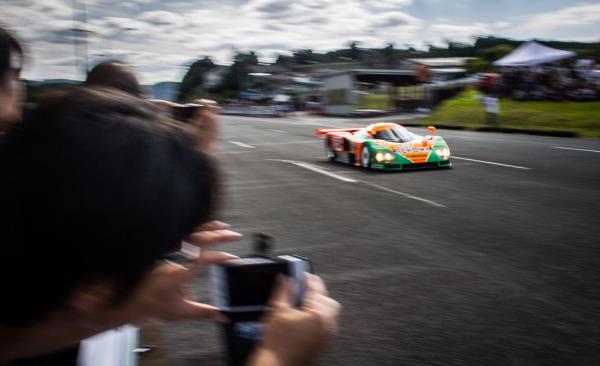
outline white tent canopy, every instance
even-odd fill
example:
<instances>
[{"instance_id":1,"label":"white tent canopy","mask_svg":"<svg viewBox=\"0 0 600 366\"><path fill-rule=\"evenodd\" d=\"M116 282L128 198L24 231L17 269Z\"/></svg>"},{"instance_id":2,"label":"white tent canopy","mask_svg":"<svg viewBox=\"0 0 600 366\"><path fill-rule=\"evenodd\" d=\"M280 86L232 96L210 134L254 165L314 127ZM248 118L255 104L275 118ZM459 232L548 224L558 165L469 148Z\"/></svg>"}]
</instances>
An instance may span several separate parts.
<instances>
[{"instance_id":1,"label":"white tent canopy","mask_svg":"<svg viewBox=\"0 0 600 366\"><path fill-rule=\"evenodd\" d=\"M534 41L523 43L509 54L493 63L495 66L514 67L533 66L541 64L548 63L564 59L575 55L574 52L555 49L545 46Z\"/></svg>"}]
</instances>

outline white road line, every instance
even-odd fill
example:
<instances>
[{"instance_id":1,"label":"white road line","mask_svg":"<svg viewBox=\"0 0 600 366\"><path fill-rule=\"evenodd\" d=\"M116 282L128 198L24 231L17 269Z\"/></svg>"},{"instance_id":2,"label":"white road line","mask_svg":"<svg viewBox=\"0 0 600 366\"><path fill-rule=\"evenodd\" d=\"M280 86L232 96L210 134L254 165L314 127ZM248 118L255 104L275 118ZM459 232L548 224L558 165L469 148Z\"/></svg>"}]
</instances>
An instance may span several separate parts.
<instances>
[{"instance_id":1,"label":"white road line","mask_svg":"<svg viewBox=\"0 0 600 366\"><path fill-rule=\"evenodd\" d=\"M347 177L319 168L311 164L299 161L284 160L276 159L266 159L272 161L277 161L286 163L301 167L339 180L350 183L356 183L361 182L369 186L386 192L391 193L422 202L430 205L435 207L442 208L446 207L446 206L437 202L419 197L413 195L398 191L382 186L372 183L364 181L360 181Z\"/></svg>"},{"instance_id":2,"label":"white road line","mask_svg":"<svg viewBox=\"0 0 600 366\"><path fill-rule=\"evenodd\" d=\"M557 149L570 150L580 151L591 152L600 153L600 151L599 150L583 149L577 148L573 148L563 147L555 146L553 147Z\"/></svg>"},{"instance_id":3,"label":"white road line","mask_svg":"<svg viewBox=\"0 0 600 366\"><path fill-rule=\"evenodd\" d=\"M374 183L363 181L365 184L372 187L386 192L395 194L411 199L426 203L430 205L435 207L442 208L446 207L446 206L437 202L419 197L403 192L388 188Z\"/></svg>"},{"instance_id":4,"label":"white road line","mask_svg":"<svg viewBox=\"0 0 600 366\"><path fill-rule=\"evenodd\" d=\"M294 182L284 183L269 184L253 185L240 187L239 185L234 188L230 188L230 193L235 194L250 190L263 190L265 189L270 190L276 188L285 187L302 186L306 184L303 182L298 181Z\"/></svg>"},{"instance_id":5,"label":"white road line","mask_svg":"<svg viewBox=\"0 0 600 366\"><path fill-rule=\"evenodd\" d=\"M455 159L470 161L481 163L494 165L512 168L519 169L527 170L531 170L531 168L513 165L506 164L494 162L480 160L468 158L453 156L450 158Z\"/></svg>"},{"instance_id":6,"label":"white road line","mask_svg":"<svg viewBox=\"0 0 600 366\"><path fill-rule=\"evenodd\" d=\"M286 163L301 167L318 173L325 175L338 180L350 183L357 183L358 181L354 179L346 177L324 170L313 165L308 163L297 161L286 160L274 159L267 159L273 161L277 161Z\"/></svg>"},{"instance_id":7,"label":"white road line","mask_svg":"<svg viewBox=\"0 0 600 366\"><path fill-rule=\"evenodd\" d=\"M255 149L255 147L244 143L243 142L233 141L228 141L231 143L238 146L250 149Z\"/></svg>"},{"instance_id":8,"label":"white road line","mask_svg":"<svg viewBox=\"0 0 600 366\"><path fill-rule=\"evenodd\" d=\"M283 133L288 131L286 131L277 129L268 129L270 131L275 132L279 132Z\"/></svg>"}]
</instances>

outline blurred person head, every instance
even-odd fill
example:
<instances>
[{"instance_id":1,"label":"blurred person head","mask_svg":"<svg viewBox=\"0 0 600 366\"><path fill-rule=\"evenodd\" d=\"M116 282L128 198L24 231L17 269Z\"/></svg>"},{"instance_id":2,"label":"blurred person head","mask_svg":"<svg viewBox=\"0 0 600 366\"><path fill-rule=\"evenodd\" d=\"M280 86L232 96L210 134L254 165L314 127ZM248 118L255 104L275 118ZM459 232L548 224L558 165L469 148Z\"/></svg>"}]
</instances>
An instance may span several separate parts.
<instances>
[{"instance_id":1,"label":"blurred person head","mask_svg":"<svg viewBox=\"0 0 600 366\"><path fill-rule=\"evenodd\" d=\"M193 136L158 113L149 103L116 90L77 87L47 97L29 117L10 131L0 153L1 186L0 207L0 242L4 262L0 269L2 296L0 303L0 326L20 326L42 321L57 313L68 312L75 321L93 317L93 312L104 307L118 307L133 291L141 278L161 256L178 248L180 243L196 226L209 220L216 202L216 172L210 158L193 148Z\"/></svg>"},{"instance_id":2,"label":"blurred person head","mask_svg":"<svg viewBox=\"0 0 600 366\"><path fill-rule=\"evenodd\" d=\"M22 47L16 39L7 31L0 27L0 132L2 132L15 123L20 117L20 84L19 79L24 57L24 52Z\"/></svg>"},{"instance_id":3,"label":"blurred person head","mask_svg":"<svg viewBox=\"0 0 600 366\"><path fill-rule=\"evenodd\" d=\"M143 97L143 92L138 80L133 70L124 63L114 60L102 62L93 67L89 72L86 80L84 84L87 86L97 86L114 88L138 97Z\"/></svg>"},{"instance_id":4,"label":"blurred person head","mask_svg":"<svg viewBox=\"0 0 600 366\"><path fill-rule=\"evenodd\" d=\"M119 61L112 60L99 63L89 72L84 85L90 87L104 87L116 89L140 98L144 97L142 89L136 76L133 69ZM200 99L195 102L210 107L208 108L202 108L194 112L188 122L192 126L196 136L195 144L200 148L209 152L213 151L216 139L217 131L216 103L211 100ZM171 116L173 107L181 107L181 105L170 101L153 99L149 101L162 110L168 112Z\"/></svg>"}]
</instances>

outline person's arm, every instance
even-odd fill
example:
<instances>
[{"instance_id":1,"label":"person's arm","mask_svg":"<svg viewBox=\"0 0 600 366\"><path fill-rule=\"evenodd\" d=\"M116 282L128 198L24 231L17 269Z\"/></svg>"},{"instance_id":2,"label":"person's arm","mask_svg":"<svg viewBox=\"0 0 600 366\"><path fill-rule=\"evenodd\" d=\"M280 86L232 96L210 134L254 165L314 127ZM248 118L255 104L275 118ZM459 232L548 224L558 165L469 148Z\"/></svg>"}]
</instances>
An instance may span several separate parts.
<instances>
[{"instance_id":1,"label":"person's arm","mask_svg":"<svg viewBox=\"0 0 600 366\"><path fill-rule=\"evenodd\" d=\"M219 129L219 124L218 113L220 108L215 101L206 99L197 99L195 103L205 106L195 112L191 117L189 123L193 128L193 132L196 138L198 148L203 151L211 154L215 153L215 147ZM147 101L164 110L168 110L174 107L182 105L170 101L154 99L148 99Z\"/></svg>"},{"instance_id":2,"label":"person's arm","mask_svg":"<svg viewBox=\"0 0 600 366\"><path fill-rule=\"evenodd\" d=\"M219 122L218 113L220 108L216 102L212 100L202 99L197 99L195 103L206 106L194 114L191 119L191 125L194 126L199 147L204 151L213 154L216 152L216 143L219 131Z\"/></svg>"},{"instance_id":3,"label":"person's arm","mask_svg":"<svg viewBox=\"0 0 600 366\"><path fill-rule=\"evenodd\" d=\"M263 339L248 361L247 366L305 366L324 350L327 343L337 328L337 321L341 307L339 303L327 296L327 291L323 282L318 276L307 274L308 290L302 307L298 309L292 307L290 299L293 286L289 281L281 281L271 300L272 313L265 320Z\"/></svg>"}]
</instances>

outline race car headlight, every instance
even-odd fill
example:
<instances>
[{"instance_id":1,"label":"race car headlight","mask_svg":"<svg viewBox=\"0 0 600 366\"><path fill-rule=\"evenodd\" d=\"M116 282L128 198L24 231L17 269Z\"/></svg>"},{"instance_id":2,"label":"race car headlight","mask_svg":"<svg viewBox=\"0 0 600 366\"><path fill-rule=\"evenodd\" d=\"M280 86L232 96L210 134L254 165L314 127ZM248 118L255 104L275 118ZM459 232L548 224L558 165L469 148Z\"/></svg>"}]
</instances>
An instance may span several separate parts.
<instances>
[{"instance_id":1,"label":"race car headlight","mask_svg":"<svg viewBox=\"0 0 600 366\"><path fill-rule=\"evenodd\" d=\"M385 161L389 162L393 160L394 158L392 154L388 152L389 153L385 153L384 156Z\"/></svg>"},{"instance_id":2,"label":"race car headlight","mask_svg":"<svg viewBox=\"0 0 600 366\"><path fill-rule=\"evenodd\" d=\"M445 160L449 159L450 155L450 151L449 148L445 147L445 148L436 149L435 152L438 157L443 160Z\"/></svg>"},{"instance_id":3,"label":"race car headlight","mask_svg":"<svg viewBox=\"0 0 600 366\"><path fill-rule=\"evenodd\" d=\"M384 159L384 154L380 152L378 152L377 154L376 152L375 158L377 162L382 162Z\"/></svg>"}]
</instances>

